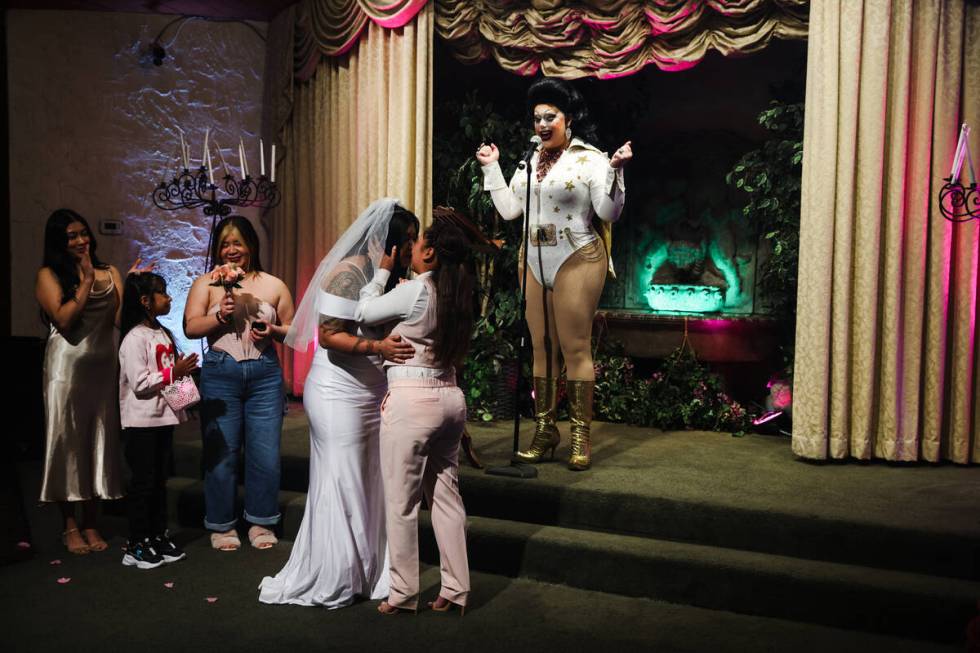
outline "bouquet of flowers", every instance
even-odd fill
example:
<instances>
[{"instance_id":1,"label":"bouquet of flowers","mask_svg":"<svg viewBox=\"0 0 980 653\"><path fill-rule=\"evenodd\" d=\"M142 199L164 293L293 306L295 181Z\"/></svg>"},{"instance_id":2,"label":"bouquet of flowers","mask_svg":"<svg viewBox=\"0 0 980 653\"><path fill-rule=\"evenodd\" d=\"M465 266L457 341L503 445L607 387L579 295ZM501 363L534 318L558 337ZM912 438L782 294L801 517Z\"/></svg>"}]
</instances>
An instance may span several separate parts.
<instances>
[{"instance_id":1,"label":"bouquet of flowers","mask_svg":"<svg viewBox=\"0 0 980 653\"><path fill-rule=\"evenodd\" d=\"M226 292L230 292L234 288L241 288L239 281L245 277L245 270L232 263L226 263L214 268L211 273L211 281L210 286L220 286L224 287Z\"/></svg>"}]
</instances>

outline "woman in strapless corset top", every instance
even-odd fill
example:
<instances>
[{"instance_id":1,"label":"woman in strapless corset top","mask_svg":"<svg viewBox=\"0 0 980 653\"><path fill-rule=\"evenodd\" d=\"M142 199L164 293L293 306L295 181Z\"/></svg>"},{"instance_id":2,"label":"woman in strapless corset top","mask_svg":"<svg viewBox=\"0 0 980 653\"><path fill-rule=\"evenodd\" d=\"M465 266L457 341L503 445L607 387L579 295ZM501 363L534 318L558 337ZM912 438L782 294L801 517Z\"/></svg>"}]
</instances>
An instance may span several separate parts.
<instances>
[{"instance_id":1,"label":"woman in strapless corset top","mask_svg":"<svg viewBox=\"0 0 980 653\"><path fill-rule=\"evenodd\" d=\"M185 306L184 329L188 338L207 338L209 348L203 359L201 375L201 415L205 477L205 527L211 531L212 547L226 552L241 547L236 531L237 515L235 507L237 463L244 436L245 462L245 485L244 519L251 525L247 534L253 546L265 550L278 542L271 529L279 522L278 495L280 480L279 450L284 402L282 374L273 341L283 341L295 310L290 291L281 280L261 270L258 235L245 217L232 215L217 224L212 241L211 259L220 266L239 271L243 276L235 283L223 284L209 273L194 281Z\"/></svg>"}]
</instances>

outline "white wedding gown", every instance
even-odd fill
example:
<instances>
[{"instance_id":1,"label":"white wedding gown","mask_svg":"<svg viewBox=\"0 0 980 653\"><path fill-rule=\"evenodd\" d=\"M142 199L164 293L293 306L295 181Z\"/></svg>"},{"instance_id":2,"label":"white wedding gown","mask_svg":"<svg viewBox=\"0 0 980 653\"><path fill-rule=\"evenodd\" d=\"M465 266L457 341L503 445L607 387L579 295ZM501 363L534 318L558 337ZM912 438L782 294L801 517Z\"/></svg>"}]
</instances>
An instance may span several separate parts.
<instances>
[{"instance_id":1,"label":"white wedding gown","mask_svg":"<svg viewBox=\"0 0 980 653\"><path fill-rule=\"evenodd\" d=\"M265 577L259 585L261 602L339 608L350 604L357 598L386 599L389 589L389 569L385 532L385 506L379 456L380 404L386 391L386 381L379 362L372 358L330 351L318 346L304 389L304 406L310 426L310 480L305 512L288 561L283 569L273 577Z\"/></svg>"}]
</instances>

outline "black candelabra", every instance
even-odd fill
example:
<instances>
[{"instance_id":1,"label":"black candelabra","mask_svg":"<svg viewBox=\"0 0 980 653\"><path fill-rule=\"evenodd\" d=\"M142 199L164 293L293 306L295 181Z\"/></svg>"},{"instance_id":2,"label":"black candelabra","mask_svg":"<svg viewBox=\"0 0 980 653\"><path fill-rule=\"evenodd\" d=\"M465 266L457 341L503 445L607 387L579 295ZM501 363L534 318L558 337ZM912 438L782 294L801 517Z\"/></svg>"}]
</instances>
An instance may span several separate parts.
<instances>
[{"instance_id":1,"label":"black candelabra","mask_svg":"<svg viewBox=\"0 0 980 653\"><path fill-rule=\"evenodd\" d=\"M276 183L262 173L257 180L245 173L243 178L236 179L228 173L220 180L220 185L213 183L212 173L203 165L194 172L184 166L171 181L162 181L152 193L153 203L163 210L194 210L202 208L205 215L212 217L212 221L205 264L205 273L210 266L211 241L214 237L214 228L218 220L230 214L234 208L254 207L265 209L275 208L280 202L281 194Z\"/></svg>"},{"instance_id":2,"label":"black candelabra","mask_svg":"<svg viewBox=\"0 0 980 653\"><path fill-rule=\"evenodd\" d=\"M980 219L980 197L977 192L977 186L976 181L965 187L950 176L944 179L946 183L939 192L939 205L940 211L944 218L955 223L966 222L973 219Z\"/></svg>"},{"instance_id":3,"label":"black candelabra","mask_svg":"<svg viewBox=\"0 0 980 653\"><path fill-rule=\"evenodd\" d=\"M939 209L944 218L955 223L967 222L974 219L980 219L980 196L978 196L976 176L969 148L970 127L964 123L961 128L960 135L954 155L953 165L949 176L944 179L945 183L939 193ZM969 166L971 182L967 187L959 181L964 162Z\"/></svg>"}]
</instances>

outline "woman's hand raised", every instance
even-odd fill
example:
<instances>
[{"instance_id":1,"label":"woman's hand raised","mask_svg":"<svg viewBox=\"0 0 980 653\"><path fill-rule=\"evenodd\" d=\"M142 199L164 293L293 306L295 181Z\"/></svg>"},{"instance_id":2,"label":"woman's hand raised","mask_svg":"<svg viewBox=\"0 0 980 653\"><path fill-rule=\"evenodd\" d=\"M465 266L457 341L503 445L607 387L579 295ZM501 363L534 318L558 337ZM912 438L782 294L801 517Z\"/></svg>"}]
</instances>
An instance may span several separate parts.
<instances>
[{"instance_id":1,"label":"woman's hand raised","mask_svg":"<svg viewBox=\"0 0 980 653\"><path fill-rule=\"evenodd\" d=\"M397 261L398 246L392 246L392 248L390 252L383 255L380 260L379 267L390 272L394 269L396 259Z\"/></svg>"},{"instance_id":2,"label":"woman's hand raised","mask_svg":"<svg viewBox=\"0 0 980 653\"><path fill-rule=\"evenodd\" d=\"M155 262L151 262L147 265L141 268L142 259L138 256L131 267L127 272L127 276L130 274L141 274L151 272L153 271L155 266Z\"/></svg>"},{"instance_id":3,"label":"woman's hand raised","mask_svg":"<svg viewBox=\"0 0 980 653\"><path fill-rule=\"evenodd\" d=\"M631 147L631 141L627 141L625 144L615 151L610 161L610 166L615 169L618 169L622 167L631 160L633 155Z\"/></svg>"},{"instance_id":4,"label":"woman's hand raised","mask_svg":"<svg viewBox=\"0 0 980 653\"><path fill-rule=\"evenodd\" d=\"M489 144L482 143L476 152L476 158L481 165L489 165L499 160L499 150L493 143Z\"/></svg>"},{"instance_id":5,"label":"woman's hand raised","mask_svg":"<svg viewBox=\"0 0 980 653\"><path fill-rule=\"evenodd\" d=\"M172 375L172 379L176 380L182 377L190 375L197 367L198 357L196 353L192 353L186 356L182 355L178 355L177 359L173 367Z\"/></svg>"},{"instance_id":6,"label":"woman's hand raised","mask_svg":"<svg viewBox=\"0 0 980 653\"><path fill-rule=\"evenodd\" d=\"M90 253L86 250L79 259L79 266L81 273L81 279L90 282L95 280L95 270L92 262Z\"/></svg>"}]
</instances>

